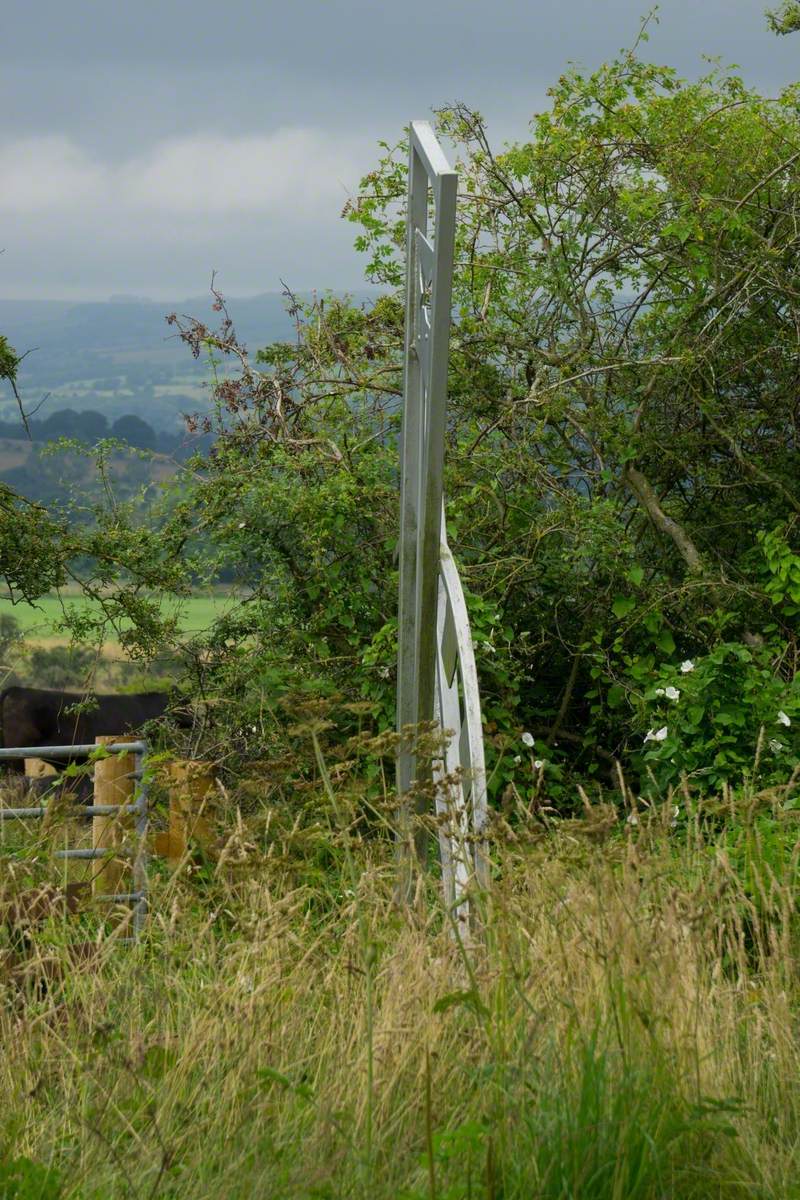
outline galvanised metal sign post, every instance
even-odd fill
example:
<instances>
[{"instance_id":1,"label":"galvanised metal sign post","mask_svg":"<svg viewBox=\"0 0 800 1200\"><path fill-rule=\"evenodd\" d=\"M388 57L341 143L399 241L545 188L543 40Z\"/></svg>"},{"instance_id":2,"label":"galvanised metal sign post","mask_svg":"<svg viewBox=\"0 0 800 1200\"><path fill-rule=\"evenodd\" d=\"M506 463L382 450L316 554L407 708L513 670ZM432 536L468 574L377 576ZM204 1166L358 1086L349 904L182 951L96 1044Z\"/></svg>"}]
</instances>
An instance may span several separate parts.
<instances>
[{"instance_id":1,"label":"galvanised metal sign post","mask_svg":"<svg viewBox=\"0 0 800 1200\"><path fill-rule=\"evenodd\" d=\"M445 899L460 927L469 927L469 907L465 892L471 877L482 887L488 882L488 863L483 840L486 817L486 784L477 672L463 591L446 536L443 497L443 469L458 174L449 165L428 121L411 124L407 225L407 277L403 424L401 457L400 572L398 632L398 731L401 737L398 764L400 835L406 896L413 885L413 856L424 857L425 831L411 837L412 790L423 795L428 784L435 786ZM445 755L439 760L416 754L415 734L420 724L436 722L450 734Z\"/></svg>"}]
</instances>

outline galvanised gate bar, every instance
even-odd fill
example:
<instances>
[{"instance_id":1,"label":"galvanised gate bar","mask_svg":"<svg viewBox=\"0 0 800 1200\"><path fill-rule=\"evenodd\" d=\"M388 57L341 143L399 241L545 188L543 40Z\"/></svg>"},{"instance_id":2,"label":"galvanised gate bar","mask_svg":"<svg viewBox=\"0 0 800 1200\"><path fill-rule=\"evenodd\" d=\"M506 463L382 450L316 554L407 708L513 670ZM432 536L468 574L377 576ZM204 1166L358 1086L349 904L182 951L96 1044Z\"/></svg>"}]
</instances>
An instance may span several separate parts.
<instances>
[{"instance_id":1,"label":"galvanised gate bar","mask_svg":"<svg viewBox=\"0 0 800 1200\"><path fill-rule=\"evenodd\" d=\"M114 743L100 747L96 744L46 747L41 746L0 749L0 761L26 758L39 759L68 759L75 756L88 757L97 755L99 749L104 754L126 754L134 757L134 770L126 777L134 780L135 802L116 805L75 806L74 815L97 816L135 815L135 843L132 858L133 891L126 893L94 896L95 901L110 903L131 903L133 939L138 941L147 911L147 860L148 792L144 769L148 746L144 740L126 743ZM88 860L107 858L125 852L118 849L90 848L84 849L69 849L55 852L55 858ZM0 808L0 820L21 820L43 818L49 809L44 805L20 808Z\"/></svg>"},{"instance_id":2,"label":"galvanised gate bar","mask_svg":"<svg viewBox=\"0 0 800 1200\"><path fill-rule=\"evenodd\" d=\"M485 834L487 812L485 764L477 672L463 588L447 540L443 492L448 366L458 175L450 166L429 122L413 121L410 130L406 257L407 276L401 481L397 720L400 746L398 758L399 828L405 868L402 890L408 897L413 889L409 860L411 837L411 794L430 783L435 786L444 895L447 906L460 929L467 933L471 922L468 889L471 879L485 889L489 879ZM432 764L416 752L414 730L432 722L451 736L446 749ZM425 833L415 839L420 856L424 855Z\"/></svg>"}]
</instances>

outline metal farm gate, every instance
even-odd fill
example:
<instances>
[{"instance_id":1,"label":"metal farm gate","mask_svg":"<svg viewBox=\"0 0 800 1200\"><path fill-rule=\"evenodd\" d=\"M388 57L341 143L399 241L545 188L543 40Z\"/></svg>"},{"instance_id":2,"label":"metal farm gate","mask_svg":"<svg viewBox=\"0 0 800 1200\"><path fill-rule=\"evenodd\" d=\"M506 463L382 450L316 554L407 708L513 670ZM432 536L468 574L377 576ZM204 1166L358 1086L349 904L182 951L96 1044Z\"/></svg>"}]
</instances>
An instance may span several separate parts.
<instances>
[{"instance_id":1,"label":"metal farm gate","mask_svg":"<svg viewBox=\"0 0 800 1200\"><path fill-rule=\"evenodd\" d=\"M447 543L443 490L448 360L458 175L448 163L429 122L418 121L411 124L407 221L407 274L403 420L401 462L400 565L398 632L398 697L400 836L405 852L406 893L410 888L411 818L413 788L434 784L445 901L459 929L468 932L471 914L467 892L471 879L482 889L488 884L488 860L484 838L487 811L484 754L477 672L464 595L456 565ZM432 762L416 752L415 730L432 721L450 736L443 757ZM424 838L417 838L418 848L422 854Z\"/></svg>"},{"instance_id":2,"label":"metal farm gate","mask_svg":"<svg viewBox=\"0 0 800 1200\"><path fill-rule=\"evenodd\" d=\"M0 749L0 761L25 758L34 759L68 759L74 756L89 757L101 749L106 754L132 755L134 759L134 770L124 778L134 778L134 799L133 803L75 806L73 815L122 817L126 815L135 816L133 849L129 852L132 859L132 891L125 893L93 896L94 901L108 903L128 903L132 905L132 926L133 940L139 940L147 911L147 859L148 793L145 775L145 763L148 747L144 740L125 743L115 743L99 747L95 744L45 747L17 747L10 749ZM55 858L94 860L127 854L124 847L112 849L96 848L68 849L55 852ZM0 808L0 821L44 818L48 811L47 804L21 808Z\"/></svg>"}]
</instances>

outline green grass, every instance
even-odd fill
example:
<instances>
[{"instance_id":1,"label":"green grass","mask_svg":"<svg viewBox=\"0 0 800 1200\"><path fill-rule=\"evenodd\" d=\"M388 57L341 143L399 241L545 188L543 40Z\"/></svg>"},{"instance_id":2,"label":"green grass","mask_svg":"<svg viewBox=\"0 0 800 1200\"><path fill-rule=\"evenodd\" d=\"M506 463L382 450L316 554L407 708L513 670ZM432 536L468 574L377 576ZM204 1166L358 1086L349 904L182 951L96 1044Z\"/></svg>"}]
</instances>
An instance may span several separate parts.
<instances>
[{"instance_id":1,"label":"green grass","mask_svg":"<svg viewBox=\"0 0 800 1200\"><path fill-rule=\"evenodd\" d=\"M22 633L29 639L44 639L67 638L58 629L66 608L81 611L100 612L97 602L83 596L66 592L60 595L52 594L44 596L33 605L23 603L13 604L8 598L0 598L0 617L6 615L13 616L19 623ZM178 611L180 630L187 634L202 632L210 626L214 619L235 602L229 593L221 592L193 595L178 602L170 601L168 612Z\"/></svg>"},{"instance_id":2,"label":"green grass","mask_svg":"<svg viewBox=\"0 0 800 1200\"><path fill-rule=\"evenodd\" d=\"M36 934L44 956L65 964L62 981L43 996L8 985L0 998L0 1153L30 1190L6 1193L50 1200L114 1200L118 1198L339 1200L800 1200L800 1054L796 1026L800 997L794 863L783 869L748 842L748 872L770 903L757 912L722 839L698 820L672 831L668 806L650 825L605 835L600 845L592 820L555 822L548 835L497 823L493 843L494 882L480 943L459 948L448 934L433 878L417 892L413 914L397 911L392 843L364 833L353 798L342 788L333 813L324 795L269 806L243 822L232 783L216 860L174 872L153 869L152 914L141 946L101 945L91 968L66 967L65 929L57 924ZM48 859L44 842L30 846L25 872L39 879ZM773 815L789 838L797 832L793 809Z\"/></svg>"}]
</instances>

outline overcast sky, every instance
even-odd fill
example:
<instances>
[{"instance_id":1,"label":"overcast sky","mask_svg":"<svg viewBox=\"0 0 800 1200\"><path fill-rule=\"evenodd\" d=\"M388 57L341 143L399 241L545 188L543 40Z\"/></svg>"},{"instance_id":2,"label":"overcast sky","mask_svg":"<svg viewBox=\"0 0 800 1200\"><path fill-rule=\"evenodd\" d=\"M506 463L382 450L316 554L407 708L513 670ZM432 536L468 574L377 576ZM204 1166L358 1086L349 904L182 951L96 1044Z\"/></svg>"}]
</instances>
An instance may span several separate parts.
<instances>
[{"instance_id":1,"label":"overcast sky","mask_svg":"<svg viewBox=\"0 0 800 1200\"><path fill-rule=\"evenodd\" d=\"M362 281L360 257L351 249L354 229L338 217L344 202L376 158L376 139L394 140L410 118L428 116L432 107L460 98L485 113L496 141L525 136L528 118L545 103L545 91L571 59L592 68L632 41L649 0L258 0L3 0L0 52L0 296L8 298L104 298L115 292L173 299L204 292L213 268L228 295L277 290L281 277L295 288L356 287ZM800 35L779 39L766 31L763 0L664 0L646 54L691 76L703 69L703 53L740 64L749 82L771 92L800 75Z\"/></svg>"}]
</instances>

